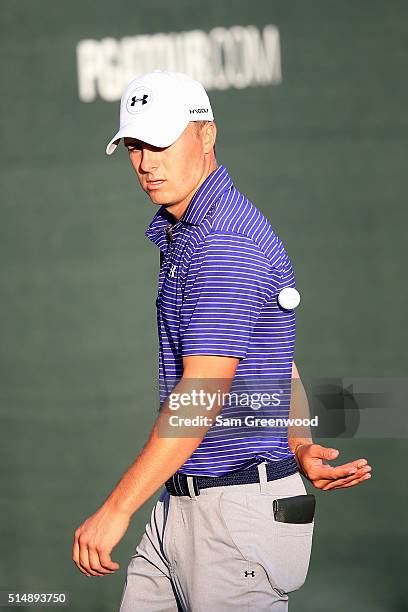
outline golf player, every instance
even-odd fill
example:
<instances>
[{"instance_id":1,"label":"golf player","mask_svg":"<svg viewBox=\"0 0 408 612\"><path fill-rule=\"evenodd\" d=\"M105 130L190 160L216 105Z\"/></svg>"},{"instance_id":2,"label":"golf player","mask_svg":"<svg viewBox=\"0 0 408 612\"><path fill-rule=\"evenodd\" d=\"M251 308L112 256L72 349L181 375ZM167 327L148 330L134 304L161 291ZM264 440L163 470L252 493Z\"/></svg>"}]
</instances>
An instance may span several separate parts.
<instances>
[{"instance_id":1,"label":"golf player","mask_svg":"<svg viewBox=\"0 0 408 612\"><path fill-rule=\"evenodd\" d=\"M232 401L231 389L261 387L278 378L281 395L274 393L272 405L257 413L288 415L306 396L285 391L285 382L301 381L294 361L295 311L279 297L286 288L296 288L292 266L283 244L261 212L235 187L226 167L217 163L214 149L217 130L209 97L201 84L181 73L157 70L134 79L123 93L120 110L120 128L106 148L110 156L122 140L141 187L158 208L145 234L160 251L160 269L156 304L159 342L160 407L152 431L142 450L99 509L75 530L72 557L79 570L87 576L102 576L116 571L120 566L110 558L113 549L125 534L133 514L162 487L143 536L130 561L119 612L234 611L287 611L289 593L303 586L308 571L314 525L314 496L306 493L302 475L318 489L329 490L351 487L369 479L371 468L363 458L335 467L327 462L338 457L338 450L314 444L310 432L298 436L257 426L253 407ZM262 161L246 153L247 173Z\"/></svg>"}]
</instances>

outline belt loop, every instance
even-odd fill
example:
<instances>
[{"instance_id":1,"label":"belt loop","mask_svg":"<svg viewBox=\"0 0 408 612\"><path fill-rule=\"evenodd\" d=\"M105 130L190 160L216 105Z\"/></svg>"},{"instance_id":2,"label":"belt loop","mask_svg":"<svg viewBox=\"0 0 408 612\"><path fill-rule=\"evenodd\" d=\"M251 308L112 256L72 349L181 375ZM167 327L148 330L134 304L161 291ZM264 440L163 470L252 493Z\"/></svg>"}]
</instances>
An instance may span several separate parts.
<instances>
[{"instance_id":1,"label":"belt loop","mask_svg":"<svg viewBox=\"0 0 408 612\"><path fill-rule=\"evenodd\" d=\"M260 486L260 493L262 494L266 493L267 489L267 481L266 462L263 462L257 466L258 470Z\"/></svg>"},{"instance_id":2,"label":"belt loop","mask_svg":"<svg viewBox=\"0 0 408 612\"><path fill-rule=\"evenodd\" d=\"M194 483L195 485L194 481L195 477L193 476L188 476L186 477L189 494L190 498L197 501L196 498L197 497L195 488ZM199 491L198 494L199 496Z\"/></svg>"},{"instance_id":3,"label":"belt loop","mask_svg":"<svg viewBox=\"0 0 408 612\"><path fill-rule=\"evenodd\" d=\"M179 475L176 472L172 477L172 479L173 485L177 495L181 495L182 492L181 489L178 478Z\"/></svg>"}]
</instances>

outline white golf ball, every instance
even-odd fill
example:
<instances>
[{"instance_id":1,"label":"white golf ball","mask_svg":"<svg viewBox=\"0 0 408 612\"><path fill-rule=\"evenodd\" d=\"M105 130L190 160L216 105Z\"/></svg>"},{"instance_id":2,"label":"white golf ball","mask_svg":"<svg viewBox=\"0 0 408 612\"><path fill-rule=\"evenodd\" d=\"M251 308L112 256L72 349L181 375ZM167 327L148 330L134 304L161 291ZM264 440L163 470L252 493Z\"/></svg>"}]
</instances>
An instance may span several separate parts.
<instances>
[{"instance_id":1,"label":"white golf ball","mask_svg":"<svg viewBox=\"0 0 408 612\"><path fill-rule=\"evenodd\" d=\"M280 306L286 310L290 310L294 309L299 305L300 301L300 294L295 288L287 287L282 289L278 295L278 302Z\"/></svg>"}]
</instances>

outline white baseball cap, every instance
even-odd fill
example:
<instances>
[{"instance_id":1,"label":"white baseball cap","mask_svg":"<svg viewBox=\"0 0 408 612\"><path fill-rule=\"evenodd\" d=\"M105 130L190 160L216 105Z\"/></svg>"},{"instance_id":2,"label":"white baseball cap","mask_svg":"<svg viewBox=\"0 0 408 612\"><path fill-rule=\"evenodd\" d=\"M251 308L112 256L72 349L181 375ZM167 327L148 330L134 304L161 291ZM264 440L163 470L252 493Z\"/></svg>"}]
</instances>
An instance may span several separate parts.
<instances>
[{"instance_id":1,"label":"white baseball cap","mask_svg":"<svg viewBox=\"0 0 408 612\"><path fill-rule=\"evenodd\" d=\"M174 143L184 130L190 121L214 120L209 98L202 84L183 73L169 71L156 70L140 76L130 82L122 96L120 108L120 128L107 146L106 152L109 156L114 152L121 138L126 137L132 137L157 147L166 147Z\"/></svg>"}]
</instances>

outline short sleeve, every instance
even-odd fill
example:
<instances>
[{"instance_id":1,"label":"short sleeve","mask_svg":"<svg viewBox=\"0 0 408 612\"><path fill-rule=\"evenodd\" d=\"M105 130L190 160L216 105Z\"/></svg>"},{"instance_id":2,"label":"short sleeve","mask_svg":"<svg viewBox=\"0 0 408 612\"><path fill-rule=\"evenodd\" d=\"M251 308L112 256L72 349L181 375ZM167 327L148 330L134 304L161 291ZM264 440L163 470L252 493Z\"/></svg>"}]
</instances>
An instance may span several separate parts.
<instances>
[{"instance_id":1,"label":"short sleeve","mask_svg":"<svg viewBox=\"0 0 408 612\"><path fill-rule=\"evenodd\" d=\"M252 332L264 304L276 293L281 281L281 274L271 263L256 243L246 236L230 233L214 233L208 235L199 251L193 257L189 272L189 277L180 314L180 336L183 356L196 355L214 355L244 358L248 349Z\"/></svg>"}]
</instances>

